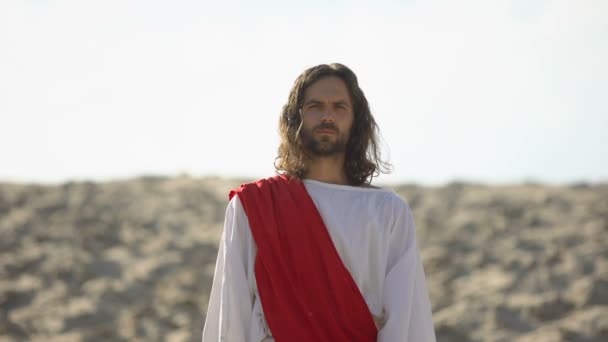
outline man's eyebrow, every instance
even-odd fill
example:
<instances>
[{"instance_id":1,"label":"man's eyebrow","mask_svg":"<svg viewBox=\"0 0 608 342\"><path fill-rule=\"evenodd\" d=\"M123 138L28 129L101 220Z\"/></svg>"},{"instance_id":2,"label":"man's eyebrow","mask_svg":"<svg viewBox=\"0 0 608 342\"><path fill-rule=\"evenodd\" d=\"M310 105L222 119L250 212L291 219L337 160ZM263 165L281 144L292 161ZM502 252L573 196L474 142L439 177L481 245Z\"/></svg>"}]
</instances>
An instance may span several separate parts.
<instances>
[{"instance_id":1,"label":"man's eyebrow","mask_svg":"<svg viewBox=\"0 0 608 342\"><path fill-rule=\"evenodd\" d=\"M350 105L349 101L345 100L339 100L335 102L336 104L345 105Z\"/></svg>"},{"instance_id":2,"label":"man's eyebrow","mask_svg":"<svg viewBox=\"0 0 608 342\"><path fill-rule=\"evenodd\" d=\"M305 101L303 105L314 104L321 104L322 102L322 101L312 98L314 99L309 99ZM350 105L349 101L348 101L344 99L340 99L342 100L335 101L334 104L346 105Z\"/></svg>"},{"instance_id":3,"label":"man's eyebrow","mask_svg":"<svg viewBox=\"0 0 608 342\"><path fill-rule=\"evenodd\" d=\"M322 101L312 98L314 99L309 99L304 102L304 105L311 104L321 104L322 102Z\"/></svg>"}]
</instances>

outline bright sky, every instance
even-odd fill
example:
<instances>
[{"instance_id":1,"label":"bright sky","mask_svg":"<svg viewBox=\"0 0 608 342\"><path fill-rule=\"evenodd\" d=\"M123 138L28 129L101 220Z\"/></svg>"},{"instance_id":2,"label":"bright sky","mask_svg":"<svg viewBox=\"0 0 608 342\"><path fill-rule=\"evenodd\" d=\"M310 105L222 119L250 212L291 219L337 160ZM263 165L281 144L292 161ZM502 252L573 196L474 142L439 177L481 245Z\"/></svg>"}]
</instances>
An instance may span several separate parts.
<instances>
[{"instance_id":1,"label":"bright sky","mask_svg":"<svg viewBox=\"0 0 608 342\"><path fill-rule=\"evenodd\" d=\"M171 176L176 174L263 177L274 175L273 162L278 144L277 121L295 78L305 69L320 63L342 62L356 72L382 133L395 173L379 177L379 182L414 182L433 184L462 180L503 183L525 181L563 182L608 180L608 1L561 0L547 1L373 1L373 5L358 1L300 1L294 6L285 1L40 1L4 0L0 2L0 181L55 182L86 179L101 180L150 174Z\"/></svg>"}]
</instances>

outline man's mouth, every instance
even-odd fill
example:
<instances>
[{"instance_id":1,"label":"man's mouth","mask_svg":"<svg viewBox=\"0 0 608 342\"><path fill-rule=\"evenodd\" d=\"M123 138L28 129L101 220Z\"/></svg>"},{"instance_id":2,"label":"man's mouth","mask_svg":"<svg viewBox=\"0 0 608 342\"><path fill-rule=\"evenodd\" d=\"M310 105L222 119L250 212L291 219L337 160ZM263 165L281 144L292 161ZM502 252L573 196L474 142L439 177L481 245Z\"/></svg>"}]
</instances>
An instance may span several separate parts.
<instances>
[{"instance_id":1,"label":"man's mouth","mask_svg":"<svg viewBox=\"0 0 608 342\"><path fill-rule=\"evenodd\" d=\"M319 129L318 128L317 133L324 134L336 134L336 131L332 129Z\"/></svg>"}]
</instances>

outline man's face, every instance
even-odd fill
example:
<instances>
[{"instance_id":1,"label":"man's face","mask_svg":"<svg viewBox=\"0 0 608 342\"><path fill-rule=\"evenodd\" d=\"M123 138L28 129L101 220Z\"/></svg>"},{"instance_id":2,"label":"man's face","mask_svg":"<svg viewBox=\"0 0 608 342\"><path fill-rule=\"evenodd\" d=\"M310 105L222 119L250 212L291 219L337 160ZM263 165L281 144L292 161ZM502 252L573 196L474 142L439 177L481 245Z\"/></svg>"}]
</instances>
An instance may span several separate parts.
<instances>
[{"instance_id":1,"label":"man's face","mask_svg":"<svg viewBox=\"0 0 608 342\"><path fill-rule=\"evenodd\" d=\"M354 118L353 105L346 84L337 76L328 76L320 79L309 86L305 91L303 104L301 110L302 124L302 136L304 147L314 156L324 157L340 154L345 152Z\"/></svg>"}]
</instances>

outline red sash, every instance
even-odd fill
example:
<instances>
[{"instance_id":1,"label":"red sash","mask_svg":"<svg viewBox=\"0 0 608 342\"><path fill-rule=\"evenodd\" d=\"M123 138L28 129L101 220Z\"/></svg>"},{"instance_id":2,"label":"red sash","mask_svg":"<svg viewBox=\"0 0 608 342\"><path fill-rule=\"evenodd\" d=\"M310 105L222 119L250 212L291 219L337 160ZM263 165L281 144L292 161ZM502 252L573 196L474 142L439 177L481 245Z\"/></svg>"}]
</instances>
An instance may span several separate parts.
<instances>
[{"instance_id":1,"label":"red sash","mask_svg":"<svg viewBox=\"0 0 608 342\"><path fill-rule=\"evenodd\" d=\"M246 184L230 192L229 198L238 195L246 213L252 234L258 248L254 268L258 290L265 317L274 339L278 342L296 342L377 341L377 330L372 315L359 289L341 260L317 209L301 181L281 175Z\"/></svg>"}]
</instances>

